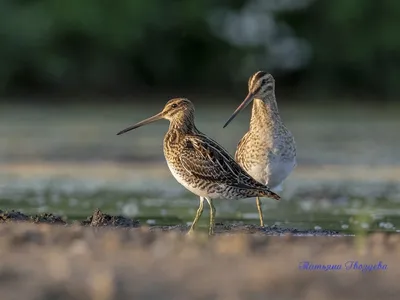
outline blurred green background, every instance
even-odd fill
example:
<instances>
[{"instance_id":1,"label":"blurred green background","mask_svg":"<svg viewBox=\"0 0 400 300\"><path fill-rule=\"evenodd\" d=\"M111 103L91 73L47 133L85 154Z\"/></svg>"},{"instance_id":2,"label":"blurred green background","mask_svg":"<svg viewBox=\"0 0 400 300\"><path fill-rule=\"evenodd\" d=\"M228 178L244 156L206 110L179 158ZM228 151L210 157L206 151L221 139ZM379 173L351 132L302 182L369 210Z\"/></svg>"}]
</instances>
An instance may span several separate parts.
<instances>
[{"instance_id":1,"label":"blurred green background","mask_svg":"<svg viewBox=\"0 0 400 300\"><path fill-rule=\"evenodd\" d=\"M0 0L0 209L17 209L28 213L49 212L62 214L72 219L87 217L96 206L108 213L130 215L150 224L179 224L192 220L199 200L177 183L169 172L162 154L162 139L168 124L160 122L117 137L116 132L159 111L169 98L185 95L195 103L197 127L218 141L233 155L238 142L248 128L250 109L246 109L224 130L222 125L247 93L247 79L255 71L264 70L274 74L279 109L283 119L296 138L299 165L286 182L280 204L264 199L266 224L308 229L363 230L396 230L400 225L400 139L399 99L400 57L400 2L365 0L223 0L219 1L203 0L128 0L114 1ZM221 220L258 224L254 198L234 202L222 201L217 204L217 217Z\"/></svg>"},{"instance_id":2,"label":"blurred green background","mask_svg":"<svg viewBox=\"0 0 400 300\"><path fill-rule=\"evenodd\" d=\"M349 0L287 0L283 1L263 0L224 0L220 1L174 0L122 0L118 1L74 0L67 1L47 0L0 0L0 91L5 94L64 92L78 94L83 92L115 94L126 93L135 93L139 90L184 87L195 89L232 90L237 83L244 84L250 74L259 69L271 71L279 80L280 86L286 87L290 93L299 88L308 95L321 96L351 92L370 98L378 95L380 100L399 96L398 79L400 75L400 41L398 31L400 27L400 5L399 1Z\"/></svg>"}]
</instances>

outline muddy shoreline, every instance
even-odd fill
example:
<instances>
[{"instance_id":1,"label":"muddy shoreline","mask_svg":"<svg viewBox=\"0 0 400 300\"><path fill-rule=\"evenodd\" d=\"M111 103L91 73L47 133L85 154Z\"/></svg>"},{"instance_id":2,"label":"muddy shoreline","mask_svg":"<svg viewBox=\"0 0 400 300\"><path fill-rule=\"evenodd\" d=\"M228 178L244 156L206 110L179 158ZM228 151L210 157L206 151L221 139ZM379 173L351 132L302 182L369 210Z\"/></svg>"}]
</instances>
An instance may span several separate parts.
<instances>
[{"instance_id":1,"label":"muddy shoreline","mask_svg":"<svg viewBox=\"0 0 400 300\"><path fill-rule=\"evenodd\" d=\"M83 221L77 221L69 222L61 216L55 215L50 213L46 213L34 215L28 215L14 210L8 211L4 211L0 210L0 223L7 223L24 222L38 224L63 225L74 225L96 227L119 228L148 228L152 231L171 232L179 232L184 233L189 230L189 225L155 226L142 226L138 220L122 216L114 216L106 214L97 209ZM275 225L271 226L262 227L255 225L245 225L232 223L226 224L217 222L215 230L216 234L236 234L240 233L249 234L254 234L274 236L284 235L288 234L298 236L342 236L339 232L331 230L299 230L295 228L282 228Z\"/></svg>"}]
</instances>

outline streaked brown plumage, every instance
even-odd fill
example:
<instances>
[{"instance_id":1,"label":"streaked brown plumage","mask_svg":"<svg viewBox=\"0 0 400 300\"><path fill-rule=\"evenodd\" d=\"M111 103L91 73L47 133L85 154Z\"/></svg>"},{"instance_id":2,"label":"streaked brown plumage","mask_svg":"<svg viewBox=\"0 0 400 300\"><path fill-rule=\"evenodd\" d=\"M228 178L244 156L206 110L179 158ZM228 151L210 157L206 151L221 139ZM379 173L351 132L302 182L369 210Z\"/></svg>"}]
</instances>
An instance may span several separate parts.
<instances>
[{"instance_id":1,"label":"streaked brown plumage","mask_svg":"<svg viewBox=\"0 0 400 300\"><path fill-rule=\"evenodd\" d=\"M209 233L213 235L215 211L212 199L237 199L255 197L269 197L279 200L279 196L269 190L269 188L253 179L249 174L244 171L229 153L221 146L216 142L200 132L196 127L194 123L194 106L188 99L182 98L176 98L168 101L163 110L158 114L134 125L118 133L118 135L139 127L161 119L166 119L170 121L169 129L164 138L164 144L163 148L165 157L171 172L179 183L192 192L200 197L200 205L189 232L193 231L202 213L204 199L210 204L210 224Z\"/></svg>"},{"instance_id":2,"label":"streaked brown plumage","mask_svg":"<svg viewBox=\"0 0 400 300\"><path fill-rule=\"evenodd\" d=\"M253 101L252 113L249 130L243 137L238 144L235 156L236 161L256 180L269 186L274 191L279 193L282 189L282 183L289 175L296 166L296 147L294 139L291 133L285 126L281 118L279 113L275 95L275 81L272 75L260 70L250 77L248 84L249 93L245 100L242 102L223 127L226 127L232 119L252 101ZM264 226L263 218L260 199L258 197L256 201L259 214L261 226Z\"/></svg>"}]
</instances>

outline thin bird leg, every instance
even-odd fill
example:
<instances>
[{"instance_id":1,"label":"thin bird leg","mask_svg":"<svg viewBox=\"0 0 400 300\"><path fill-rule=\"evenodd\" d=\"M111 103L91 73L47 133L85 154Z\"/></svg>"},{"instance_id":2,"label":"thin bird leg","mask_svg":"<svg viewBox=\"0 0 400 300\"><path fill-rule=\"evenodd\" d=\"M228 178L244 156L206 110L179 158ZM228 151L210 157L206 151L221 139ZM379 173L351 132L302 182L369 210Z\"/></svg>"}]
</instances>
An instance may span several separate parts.
<instances>
[{"instance_id":1,"label":"thin bird leg","mask_svg":"<svg viewBox=\"0 0 400 300\"><path fill-rule=\"evenodd\" d=\"M261 205L262 205L261 201L259 197L256 198L256 203L259 215L260 222L260 226L263 227L264 227L264 225L263 214Z\"/></svg>"},{"instance_id":2,"label":"thin bird leg","mask_svg":"<svg viewBox=\"0 0 400 300\"><path fill-rule=\"evenodd\" d=\"M216 209L213 204L213 200L209 198L206 198L210 207L210 222L209 231L209 235L214 235L215 219Z\"/></svg>"},{"instance_id":3,"label":"thin bird leg","mask_svg":"<svg viewBox=\"0 0 400 300\"><path fill-rule=\"evenodd\" d=\"M201 216L203 212L204 202L204 197L200 197L200 203L197 211L196 214L194 221L193 221L190 229L188 233L187 234L189 235L193 233L196 225Z\"/></svg>"}]
</instances>

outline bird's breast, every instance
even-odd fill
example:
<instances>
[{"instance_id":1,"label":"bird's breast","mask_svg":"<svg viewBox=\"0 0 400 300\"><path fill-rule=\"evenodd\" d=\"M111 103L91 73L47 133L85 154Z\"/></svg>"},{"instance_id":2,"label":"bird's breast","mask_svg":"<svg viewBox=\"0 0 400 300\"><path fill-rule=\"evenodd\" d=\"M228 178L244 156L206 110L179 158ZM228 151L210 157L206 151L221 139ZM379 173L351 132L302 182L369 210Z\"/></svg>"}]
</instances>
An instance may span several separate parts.
<instances>
[{"instance_id":1,"label":"bird's breast","mask_svg":"<svg viewBox=\"0 0 400 300\"><path fill-rule=\"evenodd\" d=\"M259 141L257 142L249 143L240 149L242 153L237 153L236 156L238 162L253 178L262 183L266 184L272 188L282 183L292 171L296 165L295 156L287 157L286 149L279 141L266 143L266 142Z\"/></svg>"}]
</instances>

